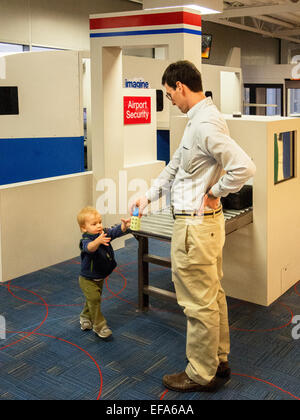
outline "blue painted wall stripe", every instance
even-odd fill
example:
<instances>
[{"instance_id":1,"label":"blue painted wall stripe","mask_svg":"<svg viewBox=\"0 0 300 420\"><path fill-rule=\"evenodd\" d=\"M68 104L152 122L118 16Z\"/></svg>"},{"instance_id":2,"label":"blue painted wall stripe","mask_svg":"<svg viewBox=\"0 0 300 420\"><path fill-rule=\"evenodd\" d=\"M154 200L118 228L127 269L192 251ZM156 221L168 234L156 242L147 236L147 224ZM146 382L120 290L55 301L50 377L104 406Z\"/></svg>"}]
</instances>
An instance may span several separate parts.
<instances>
[{"instance_id":1,"label":"blue painted wall stripe","mask_svg":"<svg viewBox=\"0 0 300 420\"><path fill-rule=\"evenodd\" d=\"M25 138L0 138L0 142L3 141L35 141L54 140L52 141L59 140L75 140L84 141L84 137L83 136L77 137L61 137L58 136L54 137L43 137Z\"/></svg>"},{"instance_id":2,"label":"blue painted wall stripe","mask_svg":"<svg viewBox=\"0 0 300 420\"><path fill-rule=\"evenodd\" d=\"M171 28L169 29L151 30L129 31L120 32L92 33L90 35L91 38L106 37L126 36L139 35L143 35L164 34L185 33L197 35L202 35L202 31L185 28Z\"/></svg>"},{"instance_id":3,"label":"blue painted wall stripe","mask_svg":"<svg viewBox=\"0 0 300 420\"><path fill-rule=\"evenodd\" d=\"M84 137L60 137L48 138L28 138L6 139L0 139L0 185L8 184L70 174L84 171Z\"/></svg>"}]
</instances>

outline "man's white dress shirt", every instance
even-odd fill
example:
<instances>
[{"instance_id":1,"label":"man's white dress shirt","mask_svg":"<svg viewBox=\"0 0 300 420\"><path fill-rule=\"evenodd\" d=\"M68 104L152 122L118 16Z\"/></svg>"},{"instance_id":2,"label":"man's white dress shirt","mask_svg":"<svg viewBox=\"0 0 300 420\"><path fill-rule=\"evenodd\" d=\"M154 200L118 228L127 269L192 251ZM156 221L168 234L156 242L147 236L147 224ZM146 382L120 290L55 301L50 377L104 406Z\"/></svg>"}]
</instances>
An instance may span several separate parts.
<instances>
[{"instance_id":1,"label":"man's white dress shirt","mask_svg":"<svg viewBox=\"0 0 300 420\"><path fill-rule=\"evenodd\" d=\"M256 168L251 159L231 137L225 120L210 98L207 98L196 104L187 114L189 120L185 129L183 137L179 146L168 166L164 169L146 195L148 200L155 201L161 195L171 191L171 203L176 210L197 211L201 208L204 196L211 188L214 197L224 197L231 193L238 192L246 182L250 178L255 174Z\"/></svg>"}]
</instances>

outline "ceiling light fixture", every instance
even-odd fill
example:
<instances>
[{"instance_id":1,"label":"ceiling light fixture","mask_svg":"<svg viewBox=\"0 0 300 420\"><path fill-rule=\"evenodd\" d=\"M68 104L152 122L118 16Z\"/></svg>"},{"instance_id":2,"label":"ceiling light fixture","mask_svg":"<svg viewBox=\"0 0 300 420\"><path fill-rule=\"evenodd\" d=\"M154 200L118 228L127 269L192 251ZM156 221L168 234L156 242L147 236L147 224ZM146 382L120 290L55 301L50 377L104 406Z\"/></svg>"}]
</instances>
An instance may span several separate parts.
<instances>
[{"instance_id":1,"label":"ceiling light fixture","mask_svg":"<svg viewBox=\"0 0 300 420\"><path fill-rule=\"evenodd\" d=\"M202 14L210 14L221 13L223 10L223 0L143 0L143 9L146 10L156 9L184 7L193 9L198 11Z\"/></svg>"}]
</instances>

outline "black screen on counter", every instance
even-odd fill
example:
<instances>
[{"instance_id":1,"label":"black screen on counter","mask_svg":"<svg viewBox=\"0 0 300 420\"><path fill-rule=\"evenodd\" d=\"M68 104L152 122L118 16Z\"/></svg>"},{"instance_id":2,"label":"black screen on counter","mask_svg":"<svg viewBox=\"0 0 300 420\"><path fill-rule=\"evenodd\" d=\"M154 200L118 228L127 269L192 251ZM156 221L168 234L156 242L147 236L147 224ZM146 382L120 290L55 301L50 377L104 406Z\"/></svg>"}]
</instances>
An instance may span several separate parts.
<instances>
[{"instance_id":1,"label":"black screen on counter","mask_svg":"<svg viewBox=\"0 0 300 420\"><path fill-rule=\"evenodd\" d=\"M0 87L0 115L18 115L19 113L18 87L9 87L5 86L5 87L1 86L3 87Z\"/></svg>"}]
</instances>

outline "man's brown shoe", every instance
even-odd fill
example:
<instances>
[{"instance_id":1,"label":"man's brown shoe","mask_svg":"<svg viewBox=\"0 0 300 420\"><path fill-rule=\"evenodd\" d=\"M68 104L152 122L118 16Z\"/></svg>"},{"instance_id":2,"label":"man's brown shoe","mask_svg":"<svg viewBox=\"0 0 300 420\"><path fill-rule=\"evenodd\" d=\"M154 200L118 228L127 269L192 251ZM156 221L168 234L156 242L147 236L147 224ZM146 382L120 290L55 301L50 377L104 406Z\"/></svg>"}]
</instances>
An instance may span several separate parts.
<instances>
[{"instance_id":1,"label":"man's brown shoe","mask_svg":"<svg viewBox=\"0 0 300 420\"><path fill-rule=\"evenodd\" d=\"M221 362L218 367L218 369L216 375L217 376L221 378L226 378L230 379L231 377L231 370L228 362Z\"/></svg>"},{"instance_id":2,"label":"man's brown shoe","mask_svg":"<svg viewBox=\"0 0 300 420\"><path fill-rule=\"evenodd\" d=\"M189 378L185 371L180 373L171 375L165 375L163 378L163 384L169 389L178 392L215 392L223 386L229 381L229 378L214 377L211 382L206 385L201 385L195 382Z\"/></svg>"}]
</instances>

